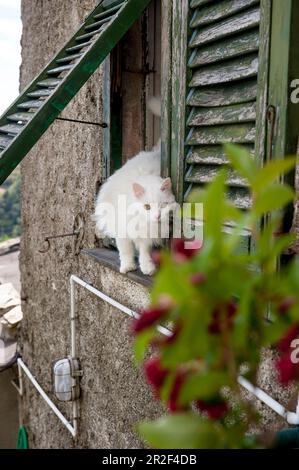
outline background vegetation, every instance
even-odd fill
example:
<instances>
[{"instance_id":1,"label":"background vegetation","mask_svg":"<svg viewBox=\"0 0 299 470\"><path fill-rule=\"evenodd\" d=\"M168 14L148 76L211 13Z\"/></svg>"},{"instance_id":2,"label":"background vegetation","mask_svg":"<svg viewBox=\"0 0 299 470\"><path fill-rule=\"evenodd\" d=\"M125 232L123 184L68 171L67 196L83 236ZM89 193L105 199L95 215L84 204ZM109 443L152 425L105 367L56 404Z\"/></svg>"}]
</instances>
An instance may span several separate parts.
<instances>
[{"instance_id":1,"label":"background vegetation","mask_svg":"<svg viewBox=\"0 0 299 470\"><path fill-rule=\"evenodd\" d=\"M20 172L17 170L7 179L1 187L0 198L0 242L11 238L19 236L21 232L20 223Z\"/></svg>"}]
</instances>

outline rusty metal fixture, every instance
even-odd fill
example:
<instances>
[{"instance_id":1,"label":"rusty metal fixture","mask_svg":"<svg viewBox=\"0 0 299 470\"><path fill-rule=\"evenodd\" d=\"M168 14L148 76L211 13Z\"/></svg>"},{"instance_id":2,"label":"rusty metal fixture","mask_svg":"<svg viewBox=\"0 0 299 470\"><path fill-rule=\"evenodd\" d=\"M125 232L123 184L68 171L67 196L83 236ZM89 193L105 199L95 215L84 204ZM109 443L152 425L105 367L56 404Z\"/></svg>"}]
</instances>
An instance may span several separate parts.
<instances>
[{"instance_id":1,"label":"rusty metal fixture","mask_svg":"<svg viewBox=\"0 0 299 470\"><path fill-rule=\"evenodd\" d=\"M38 250L39 253L44 254L50 250L51 246L50 241L55 239L59 239L69 237L75 237L74 246L74 251L76 255L80 252L83 239L84 235L84 219L82 214L78 214L75 218L74 222L73 231L67 233L55 235L51 235L44 238L44 242L45 246L44 248Z\"/></svg>"}]
</instances>

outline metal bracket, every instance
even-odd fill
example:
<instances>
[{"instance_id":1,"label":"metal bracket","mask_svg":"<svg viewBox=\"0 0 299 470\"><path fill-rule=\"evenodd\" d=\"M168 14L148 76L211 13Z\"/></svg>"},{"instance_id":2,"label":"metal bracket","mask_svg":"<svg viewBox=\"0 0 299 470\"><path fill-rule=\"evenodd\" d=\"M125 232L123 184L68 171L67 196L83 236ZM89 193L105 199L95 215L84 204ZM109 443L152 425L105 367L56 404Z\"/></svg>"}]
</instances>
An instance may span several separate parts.
<instances>
[{"instance_id":1,"label":"metal bracket","mask_svg":"<svg viewBox=\"0 0 299 470\"><path fill-rule=\"evenodd\" d=\"M51 235L44 238L44 242L45 246L44 248L38 250L40 254L44 254L49 251L51 247L50 242L52 240L69 237L75 237L74 246L74 251L77 256L80 252L82 243L84 235L84 219L82 214L78 214L75 218L74 222L73 231L68 233L56 235Z\"/></svg>"},{"instance_id":2,"label":"metal bracket","mask_svg":"<svg viewBox=\"0 0 299 470\"><path fill-rule=\"evenodd\" d=\"M73 123L77 123L81 124L97 126L106 129L104 128L108 128L108 124L104 122L103 123L97 122L88 121L80 120L75 119L58 117L56 120L69 122Z\"/></svg>"}]
</instances>

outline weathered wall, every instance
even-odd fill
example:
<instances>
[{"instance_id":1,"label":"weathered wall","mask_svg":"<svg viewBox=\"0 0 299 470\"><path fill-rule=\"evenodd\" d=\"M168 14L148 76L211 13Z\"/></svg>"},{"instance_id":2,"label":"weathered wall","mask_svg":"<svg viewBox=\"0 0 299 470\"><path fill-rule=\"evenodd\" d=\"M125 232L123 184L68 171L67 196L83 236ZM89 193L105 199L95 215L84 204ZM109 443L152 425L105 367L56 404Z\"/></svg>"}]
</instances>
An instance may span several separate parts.
<instances>
[{"instance_id":1,"label":"weathered wall","mask_svg":"<svg viewBox=\"0 0 299 470\"><path fill-rule=\"evenodd\" d=\"M86 220L83 244L87 247L94 247L94 231L91 219L96 188L101 175L102 133L101 128L57 121L48 131L26 158L22 166L22 212L23 234L21 250L21 273L24 319L22 330L22 351L24 360L53 399L51 388L51 374L52 362L68 354L70 350L69 319L69 277L71 273L77 274L130 307L136 309L147 302L147 292L118 274L100 266L83 255L74 256L71 239L62 239L54 241L49 252L45 254L38 253L44 236L72 231L74 218L78 213L83 212ZM145 417L151 417L159 412L139 372L134 368L132 360L131 338L128 332L130 321L118 312L84 291L79 289L79 354L84 371L83 392L79 437L74 441L25 378L26 392L22 401L21 414L29 433L30 446L36 448L67 448L71 447L126 448L142 446L133 429L136 422ZM22 16L23 22L21 84L23 88L64 43L96 4L97 0L22 0ZM92 78L64 112L62 116L97 121L102 121L101 86L101 70ZM71 412L69 406L64 407L58 404L67 413Z\"/></svg>"}]
</instances>

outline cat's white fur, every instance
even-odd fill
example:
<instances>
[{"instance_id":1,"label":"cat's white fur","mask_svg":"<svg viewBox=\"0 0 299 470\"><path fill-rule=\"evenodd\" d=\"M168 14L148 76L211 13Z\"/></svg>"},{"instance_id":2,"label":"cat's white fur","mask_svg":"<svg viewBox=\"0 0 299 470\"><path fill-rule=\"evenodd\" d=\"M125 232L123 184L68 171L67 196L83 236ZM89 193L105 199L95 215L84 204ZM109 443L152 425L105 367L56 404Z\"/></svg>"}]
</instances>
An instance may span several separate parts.
<instances>
[{"instance_id":1,"label":"cat's white fur","mask_svg":"<svg viewBox=\"0 0 299 470\"><path fill-rule=\"evenodd\" d=\"M107 180L101 188L97 198L94 218L96 222L97 229L101 234L115 238L120 258L120 272L125 273L136 269L135 254L134 246L139 253L139 263L141 271L145 274L152 275L156 269L151 257L152 247L161 243L160 238L149 236L158 232L162 222L169 224L169 212L174 208L175 198L171 189L171 182L169 178L164 179L160 178L161 168L161 147L160 143L149 152L143 151L131 159L111 176ZM146 228L147 237L132 234L128 231L122 235L120 231L124 229L115 221L121 219L119 212L121 210L119 205L120 197L125 198L128 207L134 208L131 214L127 212L123 220L127 228L131 222L136 222L138 227ZM160 103L152 101L149 107L155 115L160 114ZM108 206L113 207L114 211L102 210Z\"/></svg>"}]
</instances>

